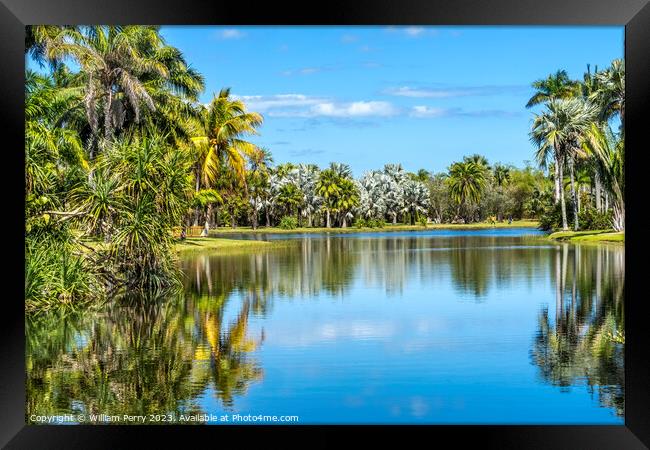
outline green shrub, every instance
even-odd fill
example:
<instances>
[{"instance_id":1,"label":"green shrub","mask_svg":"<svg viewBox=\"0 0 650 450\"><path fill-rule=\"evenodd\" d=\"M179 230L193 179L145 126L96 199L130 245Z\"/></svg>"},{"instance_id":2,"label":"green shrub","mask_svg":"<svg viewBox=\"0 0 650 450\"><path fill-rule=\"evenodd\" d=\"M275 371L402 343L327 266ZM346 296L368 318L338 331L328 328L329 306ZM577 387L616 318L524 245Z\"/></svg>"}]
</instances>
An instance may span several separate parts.
<instances>
[{"instance_id":1,"label":"green shrub","mask_svg":"<svg viewBox=\"0 0 650 450\"><path fill-rule=\"evenodd\" d=\"M544 211L539 220L539 228L546 231L550 231L557 230L562 228L562 222L561 203L559 202L556 204L547 205L544 209ZM571 229L573 222L573 210L571 201L567 199L566 204L567 223Z\"/></svg>"},{"instance_id":2,"label":"green shrub","mask_svg":"<svg viewBox=\"0 0 650 450\"><path fill-rule=\"evenodd\" d=\"M385 221L382 219L368 219L366 222L366 226L370 228L383 228L385 225Z\"/></svg>"},{"instance_id":3,"label":"green shrub","mask_svg":"<svg viewBox=\"0 0 650 450\"><path fill-rule=\"evenodd\" d=\"M296 218L292 216L283 216L281 220L279 226L282 229L293 229L297 228L298 223Z\"/></svg>"},{"instance_id":4,"label":"green shrub","mask_svg":"<svg viewBox=\"0 0 650 450\"><path fill-rule=\"evenodd\" d=\"M367 226L367 225L366 221L362 218L357 218L354 223L354 226L357 228L362 228Z\"/></svg>"},{"instance_id":5,"label":"green shrub","mask_svg":"<svg viewBox=\"0 0 650 450\"><path fill-rule=\"evenodd\" d=\"M598 212L594 207L588 206L581 211L578 216L579 222L579 226L581 230L604 230L612 228L612 212L610 211L603 213Z\"/></svg>"},{"instance_id":6,"label":"green shrub","mask_svg":"<svg viewBox=\"0 0 650 450\"><path fill-rule=\"evenodd\" d=\"M426 228L427 226L427 218L424 216L420 216L418 220L419 224L424 227Z\"/></svg>"}]
</instances>

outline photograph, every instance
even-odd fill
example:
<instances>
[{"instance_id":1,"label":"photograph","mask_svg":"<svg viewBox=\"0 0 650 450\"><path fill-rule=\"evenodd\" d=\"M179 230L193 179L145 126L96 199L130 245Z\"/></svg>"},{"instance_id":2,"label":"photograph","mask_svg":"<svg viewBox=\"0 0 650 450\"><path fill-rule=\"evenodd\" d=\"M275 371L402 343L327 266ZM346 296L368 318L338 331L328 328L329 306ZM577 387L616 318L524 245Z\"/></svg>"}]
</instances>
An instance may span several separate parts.
<instances>
[{"instance_id":1,"label":"photograph","mask_svg":"<svg viewBox=\"0 0 650 450\"><path fill-rule=\"evenodd\" d=\"M625 26L601 25L32 25L25 26L24 69L24 296L25 421L27 425L626 425L625 207Z\"/></svg>"}]
</instances>

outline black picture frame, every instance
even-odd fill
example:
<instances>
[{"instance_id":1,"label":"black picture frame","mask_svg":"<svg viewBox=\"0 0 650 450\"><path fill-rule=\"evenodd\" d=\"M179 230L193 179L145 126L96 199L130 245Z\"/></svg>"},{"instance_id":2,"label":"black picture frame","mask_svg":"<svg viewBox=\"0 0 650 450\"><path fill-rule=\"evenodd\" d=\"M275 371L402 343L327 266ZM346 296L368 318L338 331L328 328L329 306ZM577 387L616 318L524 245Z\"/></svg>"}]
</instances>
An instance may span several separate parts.
<instances>
[{"instance_id":1,"label":"black picture frame","mask_svg":"<svg viewBox=\"0 0 650 450\"><path fill-rule=\"evenodd\" d=\"M2 217L6 266L3 272L5 280L0 329L0 445L11 448L127 448L133 445L152 447L169 445L174 441L191 445L199 438L220 446L227 439L250 448L252 440L271 446L296 444L301 447L340 446L346 442L343 432L355 431L367 446L393 441L395 445L416 445L449 442L500 448L574 448L599 449L648 448L650 444L650 355L648 351L647 302L643 283L645 272L642 216L645 204L643 164L648 152L646 109L650 104L650 5L647 0L546 0L439 1L413 0L332 0L317 3L261 2L257 4L200 0L144 0L137 3L127 0L0 0L0 113L2 128L3 194L13 201ZM25 426L25 351L23 287L19 281L25 273L17 262L24 253L23 192L17 188L23 181L24 113L24 26L30 24L118 24L343 25L625 25L626 92L626 203L626 282L625 318L626 322L625 373L626 392L625 424L620 426L360 426L234 426L192 427L60 426Z\"/></svg>"}]
</instances>

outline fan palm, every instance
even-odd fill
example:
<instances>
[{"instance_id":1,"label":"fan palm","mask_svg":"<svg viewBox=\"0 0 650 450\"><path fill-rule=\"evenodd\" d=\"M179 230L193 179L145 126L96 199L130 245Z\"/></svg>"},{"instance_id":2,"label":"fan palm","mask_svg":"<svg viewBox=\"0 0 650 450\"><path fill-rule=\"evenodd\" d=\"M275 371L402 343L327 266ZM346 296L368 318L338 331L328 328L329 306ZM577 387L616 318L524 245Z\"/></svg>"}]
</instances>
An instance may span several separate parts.
<instances>
[{"instance_id":1,"label":"fan palm","mask_svg":"<svg viewBox=\"0 0 650 450\"><path fill-rule=\"evenodd\" d=\"M549 101L544 112L535 116L531 133L531 139L538 147L536 158L540 165L544 166L551 153L555 161L555 202L561 202L563 230L568 230L565 199L562 188L563 184L563 172L564 164L568 162L571 178L571 192L574 202L574 223L576 230L578 226L577 219L577 202L573 180L574 174L574 164L576 153L579 149L579 144L580 137L586 130L595 117L596 109L593 105L580 99L571 99L567 100L553 100Z\"/></svg>"}]
</instances>

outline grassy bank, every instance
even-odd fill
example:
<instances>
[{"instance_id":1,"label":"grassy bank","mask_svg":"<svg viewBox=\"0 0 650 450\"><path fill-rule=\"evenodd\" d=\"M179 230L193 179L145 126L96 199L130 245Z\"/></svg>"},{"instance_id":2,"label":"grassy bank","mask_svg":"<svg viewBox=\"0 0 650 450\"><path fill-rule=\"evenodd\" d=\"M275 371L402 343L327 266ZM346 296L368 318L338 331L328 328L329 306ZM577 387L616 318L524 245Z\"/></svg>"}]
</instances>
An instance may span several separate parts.
<instances>
[{"instance_id":1,"label":"grassy bank","mask_svg":"<svg viewBox=\"0 0 650 450\"><path fill-rule=\"evenodd\" d=\"M552 233L548 238L559 241L565 241L577 243L602 242L613 242L624 243L625 239L625 235L624 232L614 232L611 230L598 230L594 231L563 231Z\"/></svg>"},{"instance_id":2,"label":"grassy bank","mask_svg":"<svg viewBox=\"0 0 650 450\"><path fill-rule=\"evenodd\" d=\"M277 234L310 233L344 233L377 232L418 231L441 229L483 229L506 228L535 227L539 226L537 221L520 220L522 221L505 222L499 223L488 223L484 222L467 224L428 224L426 228L421 225L386 224L383 228L371 228L367 227L357 228L353 226L345 228L333 228L301 227L290 230L283 229L276 227L259 227L256 231L249 227L236 227L238 228L222 227L211 230L210 235L215 236L225 235L235 233L266 233Z\"/></svg>"},{"instance_id":3,"label":"grassy bank","mask_svg":"<svg viewBox=\"0 0 650 450\"><path fill-rule=\"evenodd\" d=\"M218 252L222 251L230 253L237 251L263 250L287 245L287 242L281 241L277 242L273 242L257 240L247 240L225 239L210 237L191 237L183 241L175 244L175 250L180 253L195 251L205 251Z\"/></svg>"}]
</instances>

